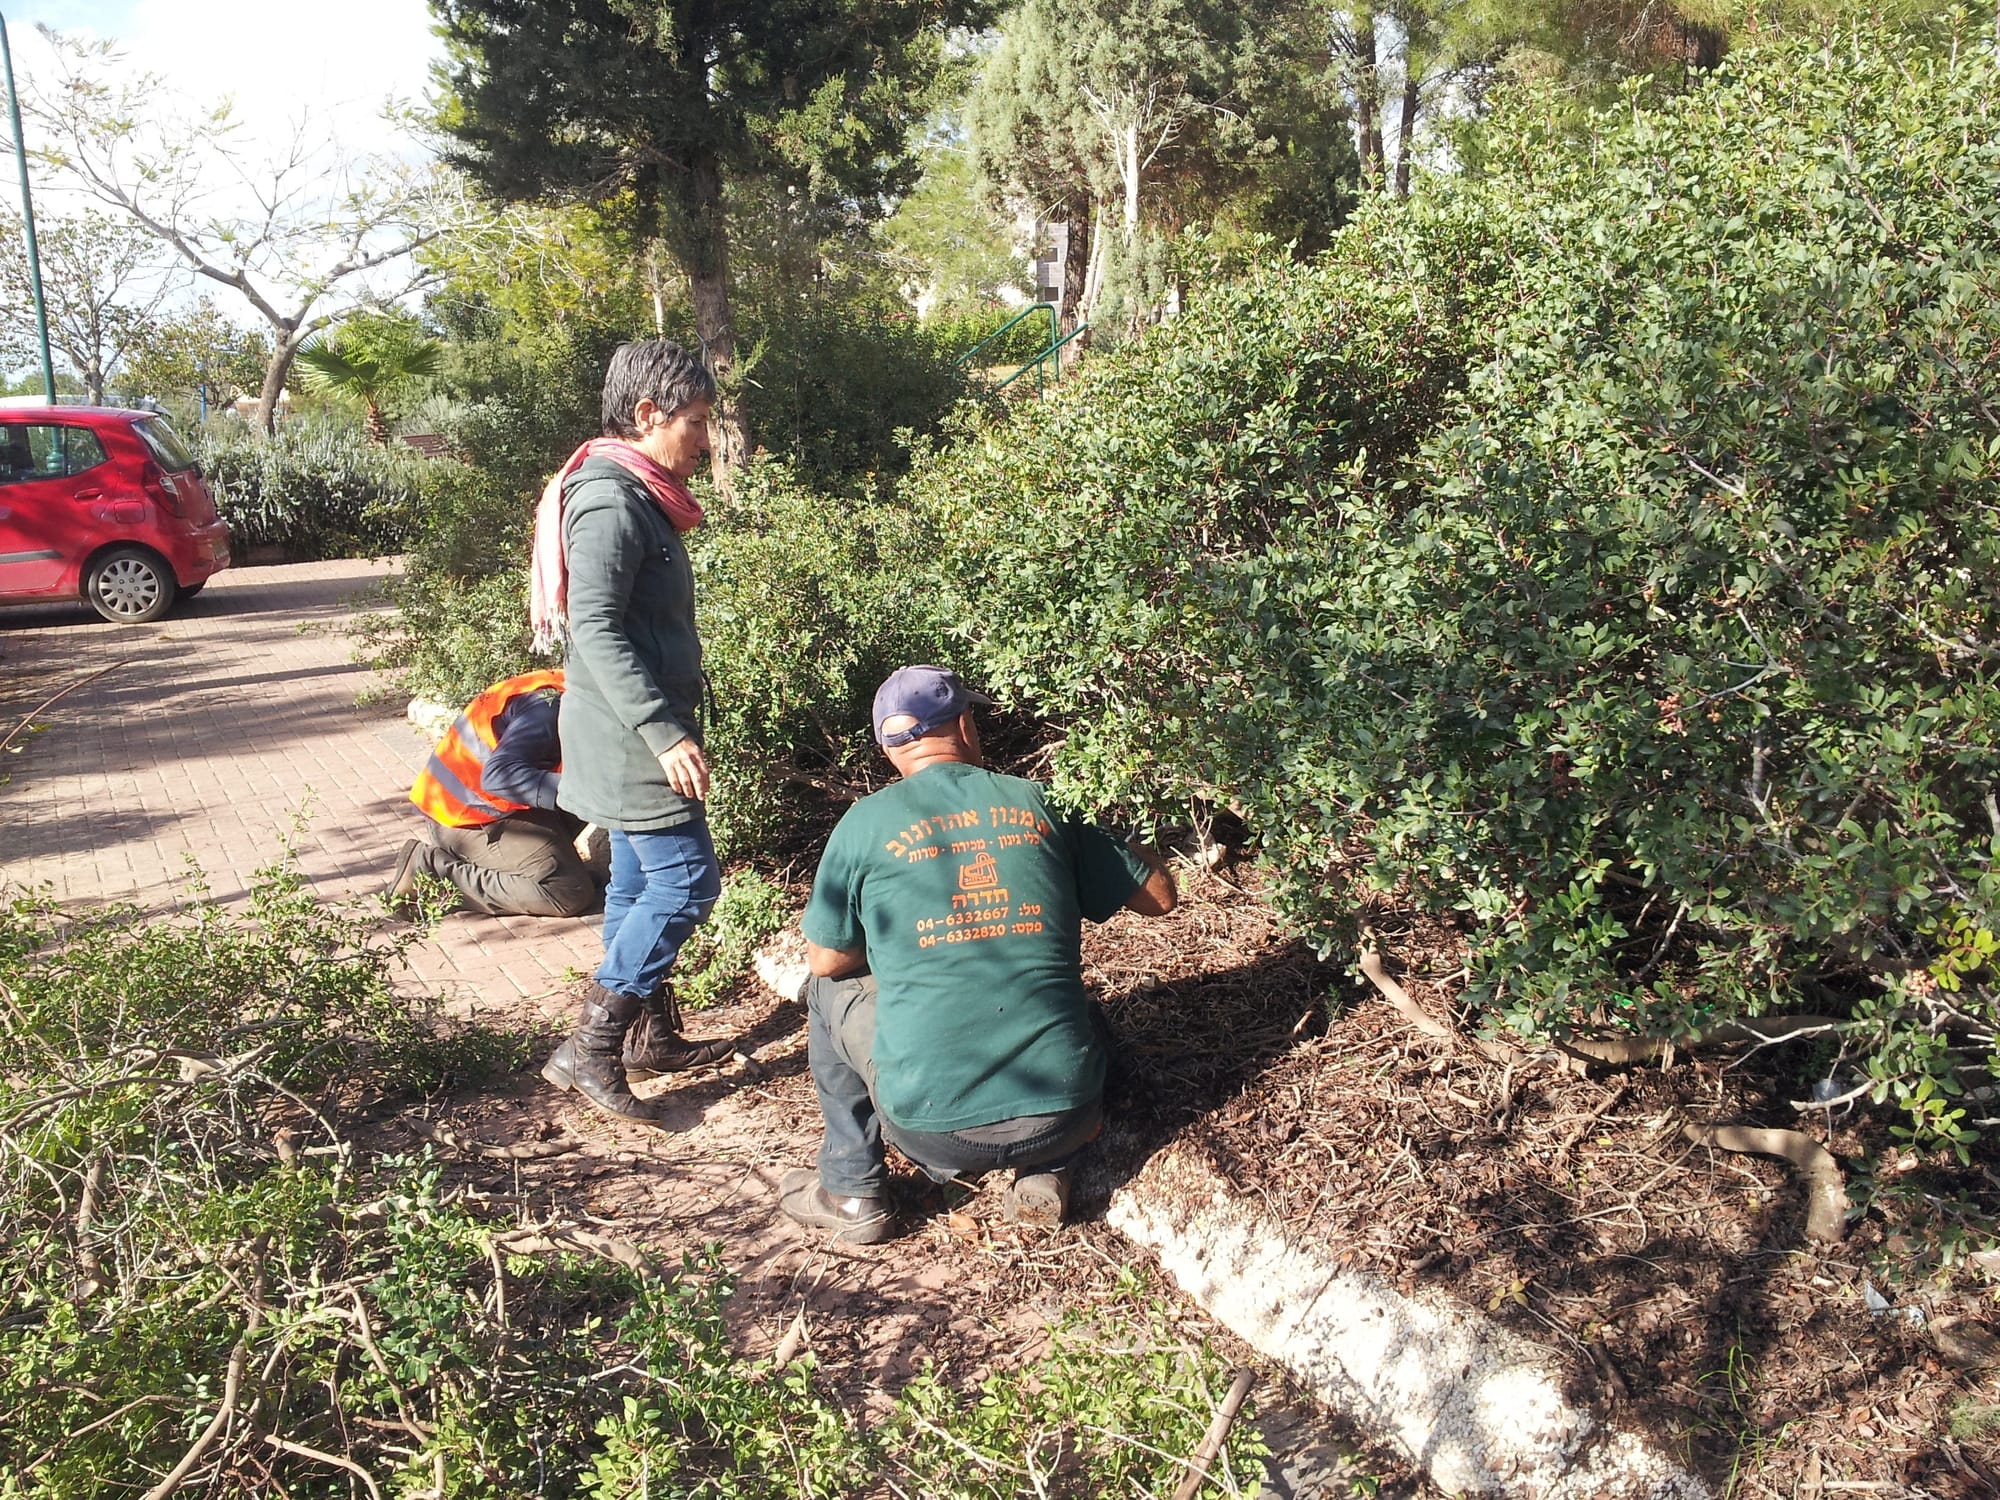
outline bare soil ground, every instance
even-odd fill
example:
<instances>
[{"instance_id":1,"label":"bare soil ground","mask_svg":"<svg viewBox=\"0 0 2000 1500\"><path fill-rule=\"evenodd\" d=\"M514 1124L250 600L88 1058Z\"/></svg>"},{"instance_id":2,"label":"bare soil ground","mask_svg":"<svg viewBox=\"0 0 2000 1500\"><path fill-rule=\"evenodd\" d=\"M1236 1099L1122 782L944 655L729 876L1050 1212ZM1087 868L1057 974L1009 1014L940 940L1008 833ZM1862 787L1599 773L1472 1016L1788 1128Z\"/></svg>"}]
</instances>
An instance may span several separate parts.
<instances>
[{"instance_id":1,"label":"bare soil ground","mask_svg":"<svg viewBox=\"0 0 2000 1500\"><path fill-rule=\"evenodd\" d=\"M1080 1183L1071 1224L1050 1235L1002 1223L997 1180L972 1197L950 1196L907 1170L897 1179L909 1232L881 1248L832 1247L776 1213L775 1184L786 1168L811 1162L820 1136L799 1004L746 979L725 1008L689 1018L691 1032L743 1031L759 1064L644 1086L675 1106L675 1134L611 1125L525 1071L507 1088L435 1101L428 1117L468 1141L575 1146L527 1161L468 1156L454 1169L468 1184L513 1200L524 1219L586 1221L667 1261L716 1241L740 1279L734 1314L746 1353L765 1354L803 1311L823 1382L864 1411L928 1363L956 1384L1033 1359L1060 1313L1106 1300L1135 1251L1100 1221L1109 1194L1170 1138L1192 1145L1290 1231L1412 1287L1433 1284L1566 1356L1573 1397L1646 1427L1723 1493L1750 1496L1912 1495L1964 1500L2000 1496L2000 1380L1942 1358L1935 1330L1957 1318L1959 1350L1994 1316L1994 1292L1965 1274L1949 1285L1897 1286L1884 1276L1882 1230L1865 1219L1839 1247L1804 1238L1804 1191L1780 1162L1689 1147L1678 1133L1683 1117L1793 1125L1798 1083L1778 1049L1578 1077L1535 1065L1505 1070L1415 1033L1388 1006L1291 939L1256 895L1218 872L1187 879L1181 909L1158 922L1123 915L1087 937L1087 976L1122 1040L1111 1088L1114 1120ZM1378 921L1409 988L1437 1014L1448 1013L1461 942L1447 925ZM1350 1445L1309 1493L1345 1495L1360 1476L1402 1495L1427 1489L1399 1460ZM1268 1377L1252 1404L1282 1447L1311 1422L1300 1397ZM1845 1157L1862 1145L1851 1126L1805 1123ZM1190 1309L1187 1335L1230 1341ZM1902 1310L1871 1313L1865 1285ZM546 1027L544 1013L524 1006L521 1026Z\"/></svg>"}]
</instances>

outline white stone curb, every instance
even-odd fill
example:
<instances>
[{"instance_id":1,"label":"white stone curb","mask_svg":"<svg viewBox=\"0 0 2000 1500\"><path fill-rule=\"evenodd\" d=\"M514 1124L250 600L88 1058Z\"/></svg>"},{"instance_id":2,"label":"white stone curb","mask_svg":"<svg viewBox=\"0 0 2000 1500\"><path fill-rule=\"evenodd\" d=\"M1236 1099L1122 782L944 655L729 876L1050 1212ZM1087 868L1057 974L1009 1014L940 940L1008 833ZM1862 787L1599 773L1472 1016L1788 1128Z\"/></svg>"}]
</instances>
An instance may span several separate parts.
<instances>
[{"instance_id":1,"label":"white stone curb","mask_svg":"<svg viewBox=\"0 0 2000 1500\"><path fill-rule=\"evenodd\" d=\"M455 721L459 709L443 703L418 697L410 700L406 712L407 721L432 744L441 739Z\"/></svg>"},{"instance_id":2,"label":"white stone curb","mask_svg":"<svg viewBox=\"0 0 2000 1500\"><path fill-rule=\"evenodd\" d=\"M1323 1249L1293 1244L1263 1213L1232 1194L1212 1171L1170 1147L1113 1196L1107 1222L1156 1256L1182 1289L1229 1329L1370 1436L1402 1451L1446 1491L1512 1500L1713 1500L1707 1486L1635 1434L1612 1428L1565 1400L1557 1357L1442 1296L1406 1296L1377 1276L1339 1267Z\"/></svg>"}]
</instances>

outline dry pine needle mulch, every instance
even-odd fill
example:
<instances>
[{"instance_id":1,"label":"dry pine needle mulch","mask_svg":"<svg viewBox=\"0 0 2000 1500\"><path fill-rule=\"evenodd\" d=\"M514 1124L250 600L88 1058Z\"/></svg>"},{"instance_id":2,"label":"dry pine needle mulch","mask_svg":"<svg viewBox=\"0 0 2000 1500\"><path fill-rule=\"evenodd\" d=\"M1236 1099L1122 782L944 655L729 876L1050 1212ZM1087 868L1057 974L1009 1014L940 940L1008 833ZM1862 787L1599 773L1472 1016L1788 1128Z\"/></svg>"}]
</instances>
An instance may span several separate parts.
<instances>
[{"instance_id":1,"label":"dry pine needle mulch","mask_svg":"<svg viewBox=\"0 0 2000 1500\"><path fill-rule=\"evenodd\" d=\"M1732 1495L1906 1494L2000 1497L2000 1378L1947 1365L1920 1326L1868 1311L1864 1282L1932 1319L1993 1317L1994 1292L1965 1278L1950 1287L1893 1287L1883 1274L1881 1226L1864 1219L1840 1246L1805 1238L1806 1191L1782 1162L1688 1145L1684 1119L1805 1127L1843 1158L1863 1145L1852 1125L1801 1122L1785 1101L1800 1088L1781 1047L1747 1058L1719 1052L1584 1077L1533 1062L1508 1069L1415 1032L1385 1003L1347 977L1348 954L1321 966L1247 889L1218 877L1195 878L1174 916L1150 922L1122 916L1086 940L1086 962L1122 1040L1112 1102L1139 1115L1141 1150L1176 1134L1292 1232L1413 1289L1427 1286L1471 1304L1566 1357L1575 1397L1643 1427ZM1449 1017L1464 945L1451 927L1399 913L1394 943L1405 983L1435 1016Z\"/></svg>"}]
</instances>

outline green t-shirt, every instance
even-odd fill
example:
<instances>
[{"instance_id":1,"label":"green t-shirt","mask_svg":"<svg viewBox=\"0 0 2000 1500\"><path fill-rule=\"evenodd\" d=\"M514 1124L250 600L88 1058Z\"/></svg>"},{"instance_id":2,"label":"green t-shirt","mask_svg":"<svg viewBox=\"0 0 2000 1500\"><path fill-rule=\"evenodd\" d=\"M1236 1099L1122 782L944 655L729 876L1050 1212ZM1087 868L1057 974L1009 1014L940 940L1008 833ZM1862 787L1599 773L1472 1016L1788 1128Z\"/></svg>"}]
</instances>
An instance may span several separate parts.
<instances>
[{"instance_id":1,"label":"green t-shirt","mask_svg":"<svg viewBox=\"0 0 2000 1500\"><path fill-rule=\"evenodd\" d=\"M822 858L801 928L819 947L865 951L878 985L875 1044L877 1103L892 1124L914 1131L943 1132L1079 1107L1101 1094L1104 1064L1081 981L1081 921L1101 922L1117 912L1146 879L1147 865L1121 843L1094 827L1057 817L1036 783L963 763L937 763L857 802L837 825Z\"/></svg>"}]
</instances>

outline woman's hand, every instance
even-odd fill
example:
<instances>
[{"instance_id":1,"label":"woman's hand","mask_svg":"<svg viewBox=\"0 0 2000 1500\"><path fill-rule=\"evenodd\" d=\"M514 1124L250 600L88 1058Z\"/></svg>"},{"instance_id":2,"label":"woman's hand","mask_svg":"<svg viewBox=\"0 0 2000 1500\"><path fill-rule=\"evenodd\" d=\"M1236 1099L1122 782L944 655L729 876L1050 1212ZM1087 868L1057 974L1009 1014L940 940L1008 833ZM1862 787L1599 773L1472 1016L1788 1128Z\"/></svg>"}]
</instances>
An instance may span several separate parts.
<instances>
[{"instance_id":1,"label":"woman's hand","mask_svg":"<svg viewBox=\"0 0 2000 1500\"><path fill-rule=\"evenodd\" d=\"M658 755L658 760L670 788L680 796L697 801L705 800L710 784L710 769L698 744L691 738L685 738Z\"/></svg>"}]
</instances>

